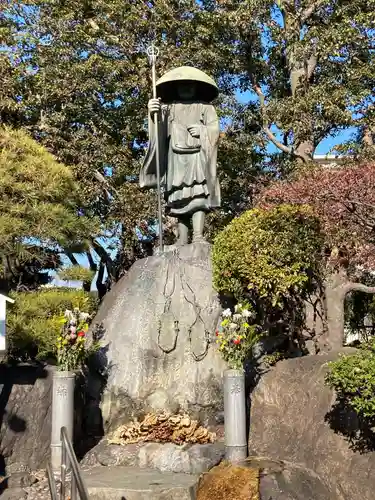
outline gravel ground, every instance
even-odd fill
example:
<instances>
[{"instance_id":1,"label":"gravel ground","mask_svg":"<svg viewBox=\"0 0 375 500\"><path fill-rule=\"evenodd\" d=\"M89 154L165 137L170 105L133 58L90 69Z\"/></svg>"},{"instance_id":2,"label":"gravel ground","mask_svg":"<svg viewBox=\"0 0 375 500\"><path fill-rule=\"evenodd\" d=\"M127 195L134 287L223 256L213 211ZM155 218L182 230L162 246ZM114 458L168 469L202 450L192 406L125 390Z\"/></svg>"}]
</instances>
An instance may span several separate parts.
<instances>
[{"instance_id":1,"label":"gravel ground","mask_svg":"<svg viewBox=\"0 0 375 500\"><path fill-rule=\"evenodd\" d=\"M1 495L1 500L50 500L51 496L50 495L48 481L45 470L41 470L34 472L29 476L27 481L30 485L26 486L22 486L22 482L20 480L20 484L10 484L8 488L4 489ZM66 484L67 500L70 498L70 474L68 474ZM60 480L56 477L55 479L58 492L60 487Z\"/></svg>"}]
</instances>

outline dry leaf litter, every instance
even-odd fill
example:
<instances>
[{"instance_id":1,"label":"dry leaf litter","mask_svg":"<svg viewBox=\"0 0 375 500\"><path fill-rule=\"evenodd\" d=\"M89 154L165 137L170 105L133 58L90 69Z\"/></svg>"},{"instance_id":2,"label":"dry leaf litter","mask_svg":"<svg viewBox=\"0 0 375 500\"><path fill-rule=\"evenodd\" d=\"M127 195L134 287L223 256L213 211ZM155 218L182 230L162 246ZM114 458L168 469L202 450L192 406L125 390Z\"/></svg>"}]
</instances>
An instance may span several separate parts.
<instances>
[{"instance_id":1,"label":"dry leaf litter","mask_svg":"<svg viewBox=\"0 0 375 500\"><path fill-rule=\"evenodd\" d=\"M176 415L172 415L165 413L148 413L141 422L135 421L128 425L124 425L120 427L114 432L109 440L109 444L116 444L123 445L141 442L152 442L165 443L170 442L179 445L186 443L193 443L202 444L213 443L216 438L216 434L199 425L198 420L192 420L187 414Z\"/></svg>"}]
</instances>

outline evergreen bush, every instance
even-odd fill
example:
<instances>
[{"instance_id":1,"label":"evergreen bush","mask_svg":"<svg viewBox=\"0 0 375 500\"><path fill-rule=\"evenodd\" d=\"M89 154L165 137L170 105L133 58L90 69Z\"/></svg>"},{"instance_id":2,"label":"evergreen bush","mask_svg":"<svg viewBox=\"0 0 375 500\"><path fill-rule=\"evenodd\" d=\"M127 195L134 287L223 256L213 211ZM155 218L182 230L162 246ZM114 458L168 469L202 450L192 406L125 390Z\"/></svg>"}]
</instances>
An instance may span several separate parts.
<instances>
[{"instance_id":1,"label":"evergreen bush","mask_svg":"<svg viewBox=\"0 0 375 500\"><path fill-rule=\"evenodd\" d=\"M268 210L264 209L252 209L232 221L215 239L213 249L213 265L214 285L217 291L224 294L232 294L239 300L249 296L253 299L265 299L274 307L282 307L283 301L294 294L302 294L311 283L312 278L317 272L321 260L322 240L319 223L309 207L303 206L280 205Z\"/></svg>"}]
</instances>

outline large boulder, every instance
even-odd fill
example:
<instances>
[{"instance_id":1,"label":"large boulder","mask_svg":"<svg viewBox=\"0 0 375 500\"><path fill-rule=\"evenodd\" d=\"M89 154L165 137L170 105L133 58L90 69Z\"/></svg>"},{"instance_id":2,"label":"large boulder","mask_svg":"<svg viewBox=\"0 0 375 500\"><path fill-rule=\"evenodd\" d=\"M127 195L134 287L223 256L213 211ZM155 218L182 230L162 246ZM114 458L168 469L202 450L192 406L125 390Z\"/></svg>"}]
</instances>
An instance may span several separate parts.
<instances>
[{"instance_id":1,"label":"large boulder","mask_svg":"<svg viewBox=\"0 0 375 500\"><path fill-rule=\"evenodd\" d=\"M51 429L51 415L53 374L57 367L52 366L44 366L40 364L22 363L11 365L1 362L0 367L0 475L12 476L12 480L8 479L8 487L20 480L20 484L29 481L28 474L39 469L44 468L50 457ZM82 411L84 404L82 398L84 382L80 376L76 378L74 440L75 444L83 442L82 435Z\"/></svg>"},{"instance_id":2,"label":"large boulder","mask_svg":"<svg viewBox=\"0 0 375 500\"><path fill-rule=\"evenodd\" d=\"M106 369L109 375L102 399L102 411L105 427L107 431L148 411L169 410L173 412L183 409L206 425L213 424L223 405L222 376L225 365L215 348L215 334L221 310L217 295L212 288L211 247L205 243L196 243L138 261L105 297L92 326L102 332L102 349L99 356L102 369ZM92 384L92 398L98 397L99 388Z\"/></svg>"},{"instance_id":3,"label":"large boulder","mask_svg":"<svg viewBox=\"0 0 375 500\"><path fill-rule=\"evenodd\" d=\"M264 458L249 457L246 461L235 465L223 462L201 477L197 496L198 500L301 500L327 500L331 498L330 493L313 471L285 462L268 460Z\"/></svg>"},{"instance_id":4,"label":"large boulder","mask_svg":"<svg viewBox=\"0 0 375 500\"><path fill-rule=\"evenodd\" d=\"M0 384L1 390L0 403L1 407L0 452L2 473L9 474L27 472L44 467L49 456L50 448L51 424L52 371L39 365L32 365L24 364L12 366L0 364Z\"/></svg>"},{"instance_id":5,"label":"large boulder","mask_svg":"<svg viewBox=\"0 0 375 500\"><path fill-rule=\"evenodd\" d=\"M328 362L337 358L337 354L332 353L328 355L301 357L280 362L270 371L264 375L252 395L250 425L249 451L252 455L268 457L275 460L284 460L311 471L318 477L320 482L329 490L329 498L333 500L371 500L374 496L375 454L369 447L365 448L361 439L361 432L354 414L336 404L335 394L324 383Z\"/></svg>"}]
</instances>

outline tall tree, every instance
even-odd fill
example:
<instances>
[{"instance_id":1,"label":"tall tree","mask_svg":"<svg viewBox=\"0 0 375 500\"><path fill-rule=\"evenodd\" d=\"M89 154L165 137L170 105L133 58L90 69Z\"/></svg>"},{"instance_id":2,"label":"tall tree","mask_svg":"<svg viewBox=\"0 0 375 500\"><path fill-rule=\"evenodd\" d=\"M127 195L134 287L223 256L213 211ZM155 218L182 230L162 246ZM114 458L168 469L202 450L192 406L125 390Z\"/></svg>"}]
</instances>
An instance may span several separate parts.
<instances>
[{"instance_id":1,"label":"tall tree","mask_svg":"<svg viewBox=\"0 0 375 500\"><path fill-rule=\"evenodd\" d=\"M57 162L55 158L24 132L0 127L0 287L4 292L12 289L21 290L33 288L49 281L48 270L56 270L61 264L61 254L70 252L73 248L83 250L88 247L86 242L96 229L93 218L88 218L79 214L79 193L70 169L64 165Z\"/></svg>"},{"instance_id":2,"label":"tall tree","mask_svg":"<svg viewBox=\"0 0 375 500\"><path fill-rule=\"evenodd\" d=\"M263 59L259 60L257 46L255 52L251 43L242 43L245 64L243 68L249 78L244 77L241 81L243 90L252 89L258 97L264 140L275 147L278 154L274 160L278 169L283 165L290 168L294 160L310 161L318 145L326 138L350 127L367 132L361 136L368 137L374 125L375 55L374 0L300 0L249 0L239 3L238 15L250 8L262 43Z\"/></svg>"},{"instance_id":3,"label":"tall tree","mask_svg":"<svg viewBox=\"0 0 375 500\"><path fill-rule=\"evenodd\" d=\"M366 142L371 140L374 121L373 105L374 85L373 0L322 0L293 2L289 0L174 0L170 1L78 0L8 0L1 5L1 32L5 50L0 52L3 87L0 92L0 109L2 120L25 127L65 163L73 165L76 179L81 187L81 204L101 218L104 235L118 246L116 263L96 238L96 248L100 255L100 263L114 279L139 256L141 248L134 229L149 222L156 212L153 195L141 193L137 185L137 176L147 142L145 122L147 100L150 96L150 71L145 51L152 39L160 48L158 74L176 65L191 64L207 71L217 80L222 91L219 106L224 132L219 153L220 172L223 189L223 210L211 217L209 224L210 233L251 205L263 167L262 160L268 147L272 144L276 153L269 153L266 171L270 175L286 175L300 161L310 161L319 143L330 135L354 125ZM238 91L245 93L239 102Z\"/></svg>"},{"instance_id":4,"label":"tall tree","mask_svg":"<svg viewBox=\"0 0 375 500\"><path fill-rule=\"evenodd\" d=\"M309 308L310 316L310 326L314 326L312 320L316 319L318 308L323 313L323 321L320 325L324 331L315 331L318 336L324 334L321 338L321 345L333 349L342 347L344 339L344 301L348 293L355 291L367 293L375 293L375 286L368 286L367 282L375 265L375 164L356 164L331 169L319 168L301 173L299 177L291 181L277 182L266 188L258 201L260 206L267 207L287 203L294 205L310 205L320 221L325 238L325 246L321 249L325 264L318 279L323 287L311 303L316 309Z\"/></svg>"},{"instance_id":5,"label":"tall tree","mask_svg":"<svg viewBox=\"0 0 375 500\"><path fill-rule=\"evenodd\" d=\"M194 65L213 75L223 92L220 108L223 122L231 126L232 135L225 139L220 160L223 179L224 216L247 202L253 188L241 182L242 189L230 200L232 188L239 176L253 178L258 174L252 136L244 134L235 93L239 61L236 55L236 42L241 34L233 6L224 8L215 2L189 0L165 2L105 0L94 1L68 0L63 2L38 0L25 2L9 0L4 8L3 21L7 28L6 34L7 56L11 63L4 66L8 84L3 90L3 101L7 104L2 114L5 120L17 120L64 162L74 165L76 178L80 185L83 202L101 218L106 235L119 242L121 267L129 267L139 247L134 228L156 215L154 196L138 191L137 176L146 145L147 135L145 124L147 104L151 91L150 69L146 54L148 45L155 40L161 50L157 65L159 75L174 66L189 64ZM115 266L105 248L96 247L106 264L111 265L110 275ZM242 18L245 25L251 25L251 11ZM16 85L23 87L16 91Z\"/></svg>"}]
</instances>

